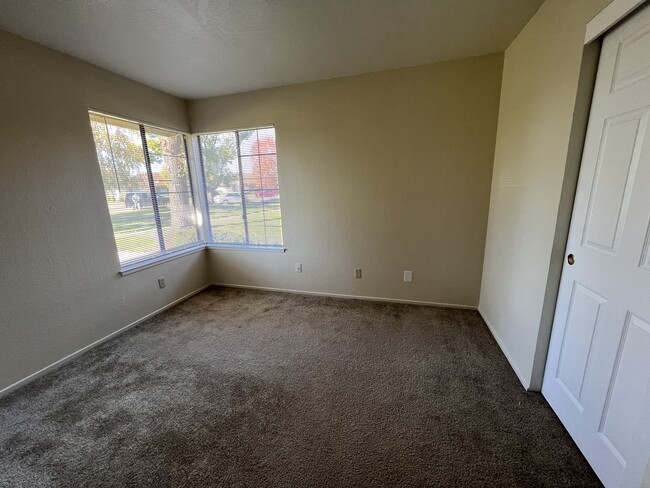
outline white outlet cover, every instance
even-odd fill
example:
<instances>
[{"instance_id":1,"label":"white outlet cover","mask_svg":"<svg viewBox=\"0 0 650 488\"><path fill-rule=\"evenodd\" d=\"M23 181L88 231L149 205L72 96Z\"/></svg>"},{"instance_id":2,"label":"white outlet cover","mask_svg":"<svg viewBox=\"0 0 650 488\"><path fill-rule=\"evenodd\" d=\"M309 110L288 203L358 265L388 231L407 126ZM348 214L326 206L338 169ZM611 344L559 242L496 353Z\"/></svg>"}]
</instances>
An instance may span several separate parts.
<instances>
[{"instance_id":1,"label":"white outlet cover","mask_svg":"<svg viewBox=\"0 0 650 488\"><path fill-rule=\"evenodd\" d=\"M295 266L295 272L298 273L302 273L302 264L300 263L296 263Z\"/></svg>"},{"instance_id":2,"label":"white outlet cover","mask_svg":"<svg viewBox=\"0 0 650 488\"><path fill-rule=\"evenodd\" d=\"M404 282L412 282L413 276L413 272L411 271L404 271Z\"/></svg>"}]
</instances>

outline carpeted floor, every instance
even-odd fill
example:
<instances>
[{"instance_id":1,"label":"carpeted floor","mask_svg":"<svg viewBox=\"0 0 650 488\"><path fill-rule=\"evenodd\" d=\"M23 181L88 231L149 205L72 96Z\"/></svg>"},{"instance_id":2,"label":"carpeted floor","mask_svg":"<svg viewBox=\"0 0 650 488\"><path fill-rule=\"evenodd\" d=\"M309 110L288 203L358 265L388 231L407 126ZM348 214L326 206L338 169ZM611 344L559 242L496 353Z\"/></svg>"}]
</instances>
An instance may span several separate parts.
<instances>
[{"instance_id":1,"label":"carpeted floor","mask_svg":"<svg viewBox=\"0 0 650 488\"><path fill-rule=\"evenodd\" d=\"M524 391L477 312L253 291L212 288L81 356L54 372L0 400L0 487L50 486L355 487L487 486L492 487L599 486L598 480L541 395Z\"/></svg>"}]
</instances>

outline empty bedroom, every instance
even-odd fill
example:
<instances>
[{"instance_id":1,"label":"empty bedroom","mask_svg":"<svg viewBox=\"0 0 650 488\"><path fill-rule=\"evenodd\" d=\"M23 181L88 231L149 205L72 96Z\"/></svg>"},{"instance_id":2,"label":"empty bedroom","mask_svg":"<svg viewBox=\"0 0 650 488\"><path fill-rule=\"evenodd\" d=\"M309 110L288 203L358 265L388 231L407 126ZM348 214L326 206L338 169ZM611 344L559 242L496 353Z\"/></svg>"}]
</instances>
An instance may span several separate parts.
<instances>
[{"instance_id":1,"label":"empty bedroom","mask_svg":"<svg viewBox=\"0 0 650 488\"><path fill-rule=\"evenodd\" d=\"M650 488L650 5L644 0L0 0L0 487L599 487Z\"/></svg>"}]
</instances>

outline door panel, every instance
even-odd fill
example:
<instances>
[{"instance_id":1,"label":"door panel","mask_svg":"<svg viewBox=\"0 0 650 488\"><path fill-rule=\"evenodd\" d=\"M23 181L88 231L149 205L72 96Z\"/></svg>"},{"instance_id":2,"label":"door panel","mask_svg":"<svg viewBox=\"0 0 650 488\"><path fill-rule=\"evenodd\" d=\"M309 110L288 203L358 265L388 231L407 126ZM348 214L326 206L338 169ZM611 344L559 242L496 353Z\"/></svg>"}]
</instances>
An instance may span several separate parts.
<instances>
[{"instance_id":1,"label":"door panel","mask_svg":"<svg viewBox=\"0 0 650 488\"><path fill-rule=\"evenodd\" d=\"M601 142L601 147L594 176L585 231L584 245L608 252L615 252L624 228L629 203L636 176L636 171L643 144L648 109L629 115L617 116L606 120Z\"/></svg>"},{"instance_id":2,"label":"door panel","mask_svg":"<svg viewBox=\"0 0 650 488\"><path fill-rule=\"evenodd\" d=\"M646 353L650 350L650 324L638 317L630 313L627 318L617 353L617 358L607 394L607 398L599 427L599 432L608 446L625 467L631 446L629 442L634 433L634 426L638 423L641 413L638 407L642 402L645 392L637 386L642 385L643 375L650 371L650 355Z\"/></svg>"},{"instance_id":3,"label":"door panel","mask_svg":"<svg viewBox=\"0 0 650 488\"><path fill-rule=\"evenodd\" d=\"M640 261L639 266L643 269L650 271L650 221L648 224L648 229L646 233L646 237Z\"/></svg>"},{"instance_id":4,"label":"door panel","mask_svg":"<svg viewBox=\"0 0 650 488\"><path fill-rule=\"evenodd\" d=\"M581 396L585 374L592 346L592 341L601 307L607 300L593 291L574 281L568 312L557 370L556 377L565 389L577 408L582 411Z\"/></svg>"},{"instance_id":5,"label":"door panel","mask_svg":"<svg viewBox=\"0 0 650 488\"><path fill-rule=\"evenodd\" d=\"M613 77L611 91L616 91L641 80L646 77L650 76L650 58L646 55L650 50L650 27L646 26L634 32L622 41L619 45Z\"/></svg>"},{"instance_id":6,"label":"door panel","mask_svg":"<svg viewBox=\"0 0 650 488\"><path fill-rule=\"evenodd\" d=\"M606 487L639 487L650 456L650 272L650 99L650 6L645 8L609 33L604 39L566 251L575 255L575 265L564 264L542 391Z\"/></svg>"}]
</instances>

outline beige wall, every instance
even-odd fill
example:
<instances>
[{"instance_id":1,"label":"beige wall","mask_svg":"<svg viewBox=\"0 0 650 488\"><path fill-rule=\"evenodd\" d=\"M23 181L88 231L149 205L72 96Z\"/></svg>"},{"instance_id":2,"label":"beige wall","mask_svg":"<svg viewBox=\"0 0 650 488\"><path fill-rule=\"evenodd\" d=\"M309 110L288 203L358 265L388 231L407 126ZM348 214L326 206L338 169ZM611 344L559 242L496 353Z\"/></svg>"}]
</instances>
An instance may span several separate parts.
<instances>
[{"instance_id":1,"label":"beige wall","mask_svg":"<svg viewBox=\"0 0 650 488\"><path fill-rule=\"evenodd\" d=\"M503 55L497 54L467 59L189 102L190 125L194 133L272 124L276 125L285 248L287 253L222 250L209 252L213 282L342 294L476 306L478 302L497 119ZM403 283L403 270L414 271L413 283ZM363 268L363 279L354 279L354 267ZM294 273L295 262L303 263L303 274Z\"/></svg>"},{"instance_id":2,"label":"beige wall","mask_svg":"<svg viewBox=\"0 0 650 488\"><path fill-rule=\"evenodd\" d=\"M609 0L547 0L506 51L503 78L482 285L479 309L525 387L536 390L540 388L566 239L566 233L577 173L581 144L570 146L570 135L584 131L583 111L578 110L580 119L574 120L586 23L608 4ZM589 72L591 66L583 66L583 75ZM584 106L584 100L577 101Z\"/></svg>"},{"instance_id":3,"label":"beige wall","mask_svg":"<svg viewBox=\"0 0 650 488\"><path fill-rule=\"evenodd\" d=\"M188 130L185 102L0 30L0 63L3 67L0 79L0 223L0 390L208 283L205 252L199 253L123 277L118 276L119 265L87 113L87 106L165 126ZM166 276L167 288L158 290L156 277Z\"/></svg>"}]
</instances>

